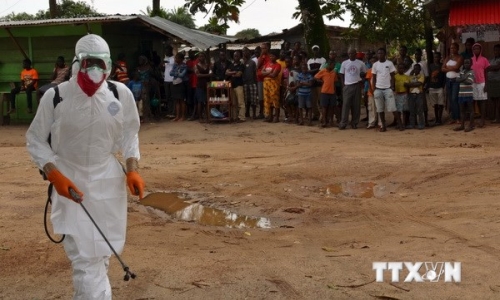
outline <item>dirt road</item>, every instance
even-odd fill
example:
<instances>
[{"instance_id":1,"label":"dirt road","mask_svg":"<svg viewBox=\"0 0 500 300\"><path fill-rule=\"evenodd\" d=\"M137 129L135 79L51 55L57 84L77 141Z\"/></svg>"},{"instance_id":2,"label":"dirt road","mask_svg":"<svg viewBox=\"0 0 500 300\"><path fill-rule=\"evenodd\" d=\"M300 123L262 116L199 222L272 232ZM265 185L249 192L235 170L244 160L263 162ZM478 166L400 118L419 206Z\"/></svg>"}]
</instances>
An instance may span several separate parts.
<instances>
[{"instance_id":1,"label":"dirt road","mask_svg":"<svg viewBox=\"0 0 500 300\"><path fill-rule=\"evenodd\" d=\"M143 125L140 133L141 153L141 173L147 182L147 192L179 192L207 207L227 209L237 214L269 218L272 228L228 228L181 221L144 206L130 197L127 242L122 257L138 277L130 282L123 282L123 273L117 260L112 258L109 273L115 299L500 299L500 217L499 128L493 125L467 133L452 131L450 125L423 130L377 132L365 129L345 130L258 122L236 124L211 124L163 122ZM61 246L52 244L44 234L42 222L46 187L25 149L25 126L2 126L0 149L0 299L70 299L72 291L70 264ZM391 271L384 272L384 282L376 283L372 262L461 262L461 282L445 283L443 274L438 282L403 282L408 273L405 268L401 272L398 283L391 283Z\"/></svg>"}]
</instances>

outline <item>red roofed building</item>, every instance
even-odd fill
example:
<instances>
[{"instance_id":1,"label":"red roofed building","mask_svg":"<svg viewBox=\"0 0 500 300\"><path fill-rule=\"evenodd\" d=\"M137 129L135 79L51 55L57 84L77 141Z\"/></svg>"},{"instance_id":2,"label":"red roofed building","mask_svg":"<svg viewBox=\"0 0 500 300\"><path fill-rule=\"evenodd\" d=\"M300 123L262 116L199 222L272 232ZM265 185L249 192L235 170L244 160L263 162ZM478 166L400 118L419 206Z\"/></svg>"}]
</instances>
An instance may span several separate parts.
<instances>
[{"instance_id":1,"label":"red roofed building","mask_svg":"<svg viewBox=\"0 0 500 300\"><path fill-rule=\"evenodd\" d=\"M462 51L464 42L467 37L472 37L483 45L484 53L486 57L491 57L493 45L500 43L500 0L430 0L425 3L436 26L440 31L436 37L442 42L442 50L447 49L452 42L456 42L462 45L460 51ZM447 51L440 51L446 54Z\"/></svg>"}]
</instances>

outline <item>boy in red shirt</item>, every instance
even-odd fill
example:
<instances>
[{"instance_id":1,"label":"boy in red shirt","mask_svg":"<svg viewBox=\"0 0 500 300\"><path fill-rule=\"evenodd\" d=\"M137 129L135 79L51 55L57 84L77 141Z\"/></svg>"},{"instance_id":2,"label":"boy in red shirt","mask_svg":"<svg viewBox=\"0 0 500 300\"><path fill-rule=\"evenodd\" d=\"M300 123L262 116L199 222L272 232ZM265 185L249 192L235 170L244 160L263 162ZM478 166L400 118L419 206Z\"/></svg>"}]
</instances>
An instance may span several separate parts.
<instances>
[{"instance_id":1,"label":"boy in red shirt","mask_svg":"<svg viewBox=\"0 0 500 300\"><path fill-rule=\"evenodd\" d=\"M320 98L320 103L322 111L321 118L321 127L333 126L333 124L329 124L329 122L333 117L333 109L336 105L337 101L335 91L335 83L338 79L338 74L334 71L335 61L330 60L326 68L319 71L314 77L316 79L322 81L321 93Z\"/></svg>"},{"instance_id":2,"label":"boy in red shirt","mask_svg":"<svg viewBox=\"0 0 500 300\"><path fill-rule=\"evenodd\" d=\"M38 83L38 79L39 79L37 71L31 67L31 60L26 58L23 62L23 69L21 73L21 87L16 87L11 90L11 108L8 112L8 114L13 114L16 110L15 104L16 106L15 100L16 94L20 93L20 91L25 91L27 96L28 112L30 115L33 111L32 108L32 92L37 89Z\"/></svg>"}]
</instances>

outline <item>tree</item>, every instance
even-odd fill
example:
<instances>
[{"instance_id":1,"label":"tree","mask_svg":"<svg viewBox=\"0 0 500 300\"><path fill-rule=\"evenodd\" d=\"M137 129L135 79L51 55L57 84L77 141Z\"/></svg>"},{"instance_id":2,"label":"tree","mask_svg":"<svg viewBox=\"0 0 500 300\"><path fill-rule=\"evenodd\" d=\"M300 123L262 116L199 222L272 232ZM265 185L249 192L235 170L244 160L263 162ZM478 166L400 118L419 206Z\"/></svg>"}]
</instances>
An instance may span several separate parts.
<instances>
[{"instance_id":1,"label":"tree","mask_svg":"<svg viewBox=\"0 0 500 300\"><path fill-rule=\"evenodd\" d=\"M228 21L233 21L237 23L239 22L239 9L245 2L245 0L186 0L186 4L184 6L189 9L191 14L195 14L198 12L206 13L208 15L211 11L214 17L221 21L221 23L227 25ZM209 8L207 11L207 6Z\"/></svg>"},{"instance_id":2,"label":"tree","mask_svg":"<svg viewBox=\"0 0 500 300\"><path fill-rule=\"evenodd\" d=\"M9 21L18 21L33 20L34 18L34 16L25 12L16 14L12 12L13 13L11 13L0 18L0 20Z\"/></svg>"},{"instance_id":3,"label":"tree","mask_svg":"<svg viewBox=\"0 0 500 300\"><path fill-rule=\"evenodd\" d=\"M165 19L192 29L196 28L193 16L191 15L185 7L177 7L166 12Z\"/></svg>"},{"instance_id":4,"label":"tree","mask_svg":"<svg viewBox=\"0 0 500 300\"><path fill-rule=\"evenodd\" d=\"M320 5L320 0L299 0L300 17L304 27L304 38L307 45L312 45L314 44L319 45L321 51L324 57L330 51L329 40L326 33L326 28L323 19L323 12Z\"/></svg>"},{"instance_id":5,"label":"tree","mask_svg":"<svg viewBox=\"0 0 500 300\"><path fill-rule=\"evenodd\" d=\"M49 0L49 13L51 17L52 18L56 18L58 14L57 7L57 1L55 0Z\"/></svg>"},{"instance_id":6,"label":"tree","mask_svg":"<svg viewBox=\"0 0 500 300\"><path fill-rule=\"evenodd\" d=\"M146 11L139 11L144 15L146 15L151 17L158 16L162 18L166 19L167 11L163 8L159 7L161 8L158 11L154 12L153 13L153 9L149 6L147 6L146 9Z\"/></svg>"},{"instance_id":7,"label":"tree","mask_svg":"<svg viewBox=\"0 0 500 300\"><path fill-rule=\"evenodd\" d=\"M300 19L304 26L306 44L318 44L325 55L329 48L324 22L322 17L325 16L329 19L340 18L348 9L352 16L351 29L348 34L365 38L371 41L379 41L413 44L424 36L424 19L422 3L426 0L298 0L298 12L293 16ZM239 8L247 1L243 0L186 0L186 7L190 7L190 12L193 14L199 11L209 14L211 12L216 17L220 19L222 24L226 25L232 19L228 17L230 12L237 16L239 12Z\"/></svg>"},{"instance_id":8,"label":"tree","mask_svg":"<svg viewBox=\"0 0 500 300\"><path fill-rule=\"evenodd\" d=\"M298 0L299 8L299 12L295 17L300 17L304 25L305 40L307 44L318 44L325 55L329 50L329 43L326 34L326 30L322 16L327 12L321 7L331 8L338 7L332 2L338 2L338 0ZM211 12L216 19L221 21L218 25L228 27L227 22L232 21L239 22L239 9L245 2L245 0L186 0L186 7L189 7L191 13L202 12L208 14ZM340 15L340 11L332 11L329 13L333 16Z\"/></svg>"},{"instance_id":9,"label":"tree","mask_svg":"<svg viewBox=\"0 0 500 300\"><path fill-rule=\"evenodd\" d=\"M347 0L346 9L351 10L352 20L351 26L357 26L356 30L359 35L371 41L384 41L388 44L395 43L411 45L424 38L424 23L425 17L423 7L424 0L373 0L369 1L357 0Z\"/></svg>"},{"instance_id":10,"label":"tree","mask_svg":"<svg viewBox=\"0 0 500 300\"><path fill-rule=\"evenodd\" d=\"M160 0L153 0L152 3L152 10L150 16L152 17L161 15L160 14L161 9L160 4Z\"/></svg>"},{"instance_id":11,"label":"tree","mask_svg":"<svg viewBox=\"0 0 500 300\"><path fill-rule=\"evenodd\" d=\"M149 6L147 6L146 11L147 12L141 11L142 14L147 15L151 17L158 16L162 18L166 19L175 23L192 29L196 28L193 16L189 13L185 7L178 7L170 10L166 10L161 7L158 11L154 12L154 10Z\"/></svg>"},{"instance_id":12,"label":"tree","mask_svg":"<svg viewBox=\"0 0 500 300\"><path fill-rule=\"evenodd\" d=\"M208 23L200 27L199 26L199 30L205 31L214 34L221 35L225 35L229 26L226 24L220 24L219 21L216 17L211 17L208 22Z\"/></svg>"},{"instance_id":13,"label":"tree","mask_svg":"<svg viewBox=\"0 0 500 300\"><path fill-rule=\"evenodd\" d=\"M86 3L82 1L62 0L61 4L56 4L57 8L55 10L57 13L56 17L63 18L90 17L88 16L103 16L104 14L99 13ZM12 13L2 18L8 20L31 20L50 19L54 17L51 14L51 8L45 10L40 10L34 15L23 13L16 14Z\"/></svg>"},{"instance_id":14,"label":"tree","mask_svg":"<svg viewBox=\"0 0 500 300\"><path fill-rule=\"evenodd\" d=\"M242 39L252 39L261 36L258 30L253 28L249 28L251 29L246 29L242 30L235 34L235 37Z\"/></svg>"}]
</instances>

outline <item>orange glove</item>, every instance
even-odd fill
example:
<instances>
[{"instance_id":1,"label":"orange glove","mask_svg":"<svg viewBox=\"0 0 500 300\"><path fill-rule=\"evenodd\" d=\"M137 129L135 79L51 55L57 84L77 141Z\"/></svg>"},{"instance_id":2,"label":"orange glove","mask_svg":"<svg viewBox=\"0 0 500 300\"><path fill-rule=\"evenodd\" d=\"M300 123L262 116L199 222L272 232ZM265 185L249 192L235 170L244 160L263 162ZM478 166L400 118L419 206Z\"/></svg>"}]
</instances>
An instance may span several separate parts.
<instances>
[{"instance_id":1,"label":"orange glove","mask_svg":"<svg viewBox=\"0 0 500 300\"><path fill-rule=\"evenodd\" d=\"M129 173L128 171L126 175L127 179L127 184L130 190L132 195L139 196L139 200L143 198L143 196L145 184L143 180L139 174L135 171L130 171Z\"/></svg>"},{"instance_id":2,"label":"orange glove","mask_svg":"<svg viewBox=\"0 0 500 300\"><path fill-rule=\"evenodd\" d=\"M78 189L73 182L66 177L57 169L54 169L47 174L48 180L52 183L56 190L58 194L79 203L81 202L84 194L80 191ZM72 197L69 191L70 188L74 190L80 197L80 199L76 199Z\"/></svg>"}]
</instances>

